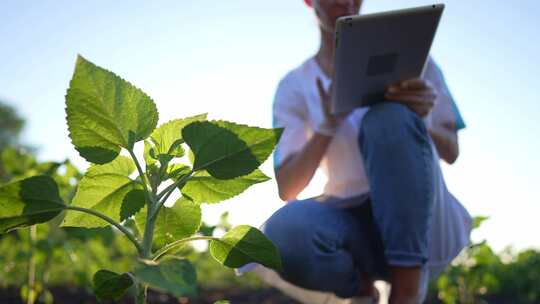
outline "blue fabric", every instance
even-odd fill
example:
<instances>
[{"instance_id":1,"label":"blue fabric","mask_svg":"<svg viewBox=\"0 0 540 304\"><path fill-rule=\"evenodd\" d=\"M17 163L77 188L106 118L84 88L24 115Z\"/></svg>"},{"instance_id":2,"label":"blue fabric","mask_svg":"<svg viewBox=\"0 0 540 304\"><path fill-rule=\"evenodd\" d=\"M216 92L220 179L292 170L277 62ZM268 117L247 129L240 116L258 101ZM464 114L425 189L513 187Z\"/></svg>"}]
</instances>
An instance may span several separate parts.
<instances>
[{"instance_id":1,"label":"blue fabric","mask_svg":"<svg viewBox=\"0 0 540 304\"><path fill-rule=\"evenodd\" d=\"M358 140L364 159L371 190L366 202L359 207L343 208L337 207L350 205L346 200L365 200L366 196L346 199L332 198L322 204L317 198L291 202L275 212L265 224L264 232L277 247L282 257L283 270L280 274L285 280L304 288L334 293L338 296L346 298L354 296L362 284L359 273L369 273L373 276L383 278L387 276L388 266L422 266L427 261L429 224L434 196L433 185L433 157L427 130L419 117L403 105L385 102L373 106L364 118Z\"/></svg>"},{"instance_id":2,"label":"blue fabric","mask_svg":"<svg viewBox=\"0 0 540 304\"><path fill-rule=\"evenodd\" d=\"M276 170L278 165L281 161L281 158L278 150L277 147L276 148L273 153L273 162L274 170ZM272 126L273 128L277 128L276 121L276 119L274 115L272 115Z\"/></svg>"},{"instance_id":3,"label":"blue fabric","mask_svg":"<svg viewBox=\"0 0 540 304\"><path fill-rule=\"evenodd\" d=\"M458 131L463 129L466 128L466 125L462 116L457 106L453 100L452 100L451 104L453 113L455 118L455 122L456 130Z\"/></svg>"},{"instance_id":4,"label":"blue fabric","mask_svg":"<svg viewBox=\"0 0 540 304\"><path fill-rule=\"evenodd\" d=\"M331 203L321 203L313 199L290 202L278 211L266 222L263 230L266 235L277 247L282 258L283 270L280 274L283 279L303 288L321 291L332 292L341 297L346 298L352 297L357 293L361 283L359 273L364 272L384 276L386 269L383 250L372 220L370 203L366 203L359 207L345 209L333 207Z\"/></svg>"},{"instance_id":5,"label":"blue fabric","mask_svg":"<svg viewBox=\"0 0 540 304\"><path fill-rule=\"evenodd\" d=\"M401 266L415 266L424 264L427 260L428 250L428 232L434 198L434 179L433 154L430 143L430 138L423 122L415 113L402 104L390 102L384 102L373 106L363 119L359 134L359 141L370 186L374 217L382 236L385 249L385 255L390 265Z\"/></svg>"}]
</instances>

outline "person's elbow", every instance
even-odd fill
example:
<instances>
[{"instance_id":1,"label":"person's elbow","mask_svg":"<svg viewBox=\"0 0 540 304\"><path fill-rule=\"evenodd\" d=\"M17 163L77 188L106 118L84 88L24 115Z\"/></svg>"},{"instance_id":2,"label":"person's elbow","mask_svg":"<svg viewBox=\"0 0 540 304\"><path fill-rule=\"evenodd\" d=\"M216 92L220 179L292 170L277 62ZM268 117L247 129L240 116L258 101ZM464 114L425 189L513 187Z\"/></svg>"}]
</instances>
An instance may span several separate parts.
<instances>
[{"instance_id":1,"label":"person's elbow","mask_svg":"<svg viewBox=\"0 0 540 304\"><path fill-rule=\"evenodd\" d=\"M289 193L281 190L279 190L279 196L282 201L287 202L288 202L295 199L295 197Z\"/></svg>"},{"instance_id":2,"label":"person's elbow","mask_svg":"<svg viewBox=\"0 0 540 304\"><path fill-rule=\"evenodd\" d=\"M279 183L279 179L278 181L278 193L281 200L287 202L291 201L296 199L296 195L298 195L292 191L289 187L285 187L285 185Z\"/></svg>"},{"instance_id":3,"label":"person's elbow","mask_svg":"<svg viewBox=\"0 0 540 304\"><path fill-rule=\"evenodd\" d=\"M293 180L290 179L286 167L290 160L288 157L281 166L275 168L275 179L277 183L278 191L279 198L283 201L287 202L296 199L297 193L293 192L294 185L292 184Z\"/></svg>"},{"instance_id":4,"label":"person's elbow","mask_svg":"<svg viewBox=\"0 0 540 304\"><path fill-rule=\"evenodd\" d=\"M457 160L459 156L459 147L457 143L456 141L456 143L452 145L450 149L448 149L443 158L447 163L451 165L455 163Z\"/></svg>"},{"instance_id":5,"label":"person's elbow","mask_svg":"<svg viewBox=\"0 0 540 304\"><path fill-rule=\"evenodd\" d=\"M444 124L441 134L442 135L442 143L441 147L444 153L441 153L441 158L446 162L451 165L455 163L459 156L459 143L458 134L454 123Z\"/></svg>"},{"instance_id":6,"label":"person's elbow","mask_svg":"<svg viewBox=\"0 0 540 304\"><path fill-rule=\"evenodd\" d=\"M457 160L458 155L454 154L450 154L452 155L449 155L444 158L445 162L449 164L449 165L453 165Z\"/></svg>"},{"instance_id":7,"label":"person's elbow","mask_svg":"<svg viewBox=\"0 0 540 304\"><path fill-rule=\"evenodd\" d=\"M296 199L297 193L294 191L290 181L287 180L283 178L279 172L277 172L276 177L277 184L278 188L278 192L279 198L283 201L288 202Z\"/></svg>"}]
</instances>

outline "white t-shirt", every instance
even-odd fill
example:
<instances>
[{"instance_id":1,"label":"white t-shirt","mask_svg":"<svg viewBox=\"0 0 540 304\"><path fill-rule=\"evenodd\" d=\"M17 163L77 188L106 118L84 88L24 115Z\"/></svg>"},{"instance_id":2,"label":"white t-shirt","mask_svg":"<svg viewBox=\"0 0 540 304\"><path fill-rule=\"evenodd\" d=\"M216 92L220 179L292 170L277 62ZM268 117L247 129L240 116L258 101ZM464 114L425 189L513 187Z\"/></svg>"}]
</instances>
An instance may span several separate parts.
<instances>
[{"instance_id":1,"label":"white t-shirt","mask_svg":"<svg viewBox=\"0 0 540 304\"><path fill-rule=\"evenodd\" d=\"M325 87L329 88L330 80L323 72L314 58L312 57L286 75L280 82L275 97L273 108L274 126L285 128L274 154L274 164L277 168L287 157L301 149L324 119L316 83L317 78L321 79ZM339 197L352 197L369 192L369 186L360 149L356 143L362 120L369 108L358 108L347 117L335 134L319 166L328 178L324 190L324 194ZM447 190L439 164L439 158L435 146L432 144L436 190L430 234L431 238L428 262L431 276L443 269L469 242L472 219L466 210ZM449 120L453 121L459 130L465 126L445 83L441 71L431 59L426 67L425 75L438 89L439 95L436 105L425 121L427 124Z\"/></svg>"}]
</instances>

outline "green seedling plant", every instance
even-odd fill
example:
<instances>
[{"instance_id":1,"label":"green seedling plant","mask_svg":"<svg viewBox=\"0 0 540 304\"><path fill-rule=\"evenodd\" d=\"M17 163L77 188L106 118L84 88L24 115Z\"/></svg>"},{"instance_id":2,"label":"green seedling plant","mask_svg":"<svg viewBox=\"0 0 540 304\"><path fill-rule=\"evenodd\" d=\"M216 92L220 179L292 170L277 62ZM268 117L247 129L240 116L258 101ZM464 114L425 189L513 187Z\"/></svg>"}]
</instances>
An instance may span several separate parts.
<instances>
[{"instance_id":1,"label":"green seedling plant","mask_svg":"<svg viewBox=\"0 0 540 304\"><path fill-rule=\"evenodd\" d=\"M250 186L270 179L257 168L270 156L283 130L252 127L225 121L208 121L205 114L169 121L157 127L158 113L154 101L141 90L118 76L78 56L73 76L66 94L67 125L72 143L82 157L92 163L78 184L74 197L68 205L59 195L58 184L48 175L38 175L16 181L0 187L0 233L49 221L65 211L62 227L96 228L111 225L124 234L137 251L139 259L131 272L117 273L105 269L95 272L93 288L99 300L119 300L131 286L136 290L136 303L146 303L148 287L179 296L187 297L196 295L196 270L188 260L175 256L175 250L194 240L208 240L210 253L216 261L227 267L236 268L251 262L256 262L277 270L281 270L281 261L275 246L256 228L244 225L232 228L220 238L198 234L201 223L201 203L213 204L237 196ZM176 190L180 192L179 198L172 204L168 201ZM134 152L136 144L144 145L142 156Z\"/></svg>"},{"instance_id":2,"label":"green seedling plant","mask_svg":"<svg viewBox=\"0 0 540 304\"><path fill-rule=\"evenodd\" d=\"M27 258L26 284L22 285L20 293L23 301L28 304L34 304L38 299L43 303L53 303L52 294L47 288L48 267L50 266L51 259L54 247L60 245L60 242L68 240L65 235L58 226L62 218L58 217L41 226L40 224L38 235L38 225L33 225L26 229L17 230L17 234L19 241L24 241L28 242L27 246L16 246L19 256L23 256ZM38 162L34 156L25 148L6 147L0 154L0 164L3 168L2 178L0 178L0 184L5 184L12 180L16 180L38 175L45 175L51 177L56 183L58 187L60 196L65 201L70 201L74 194L75 184L80 175L77 169L67 160L63 162ZM45 260L38 271L37 256L40 253L46 256ZM48 233L45 237L43 234L43 229Z\"/></svg>"}]
</instances>

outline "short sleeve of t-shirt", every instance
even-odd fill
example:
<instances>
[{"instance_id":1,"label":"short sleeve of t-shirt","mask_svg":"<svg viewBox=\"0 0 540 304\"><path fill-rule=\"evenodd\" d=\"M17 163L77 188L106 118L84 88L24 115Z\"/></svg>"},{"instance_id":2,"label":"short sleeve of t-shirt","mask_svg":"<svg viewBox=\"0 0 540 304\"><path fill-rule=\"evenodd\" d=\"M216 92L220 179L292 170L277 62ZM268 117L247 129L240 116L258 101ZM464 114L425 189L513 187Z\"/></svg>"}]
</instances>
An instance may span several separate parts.
<instances>
[{"instance_id":1,"label":"short sleeve of t-shirt","mask_svg":"<svg viewBox=\"0 0 540 304\"><path fill-rule=\"evenodd\" d=\"M456 130L464 129L466 126L461 114L449 90L441 70L432 58L430 58L427 65L425 73L425 78L431 81L438 91L439 97L437 103L433 109L432 116L432 121L437 121L442 123L447 122L451 122L455 124Z\"/></svg>"},{"instance_id":2,"label":"short sleeve of t-shirt","mask_svg":"<svg viewBox=\"0 0 540 304\"><path fill-rule=\"evenodd\" d=\"M301 93L301 88L299 83L295 78L295 74L289 73L280 81L274 98L273 107L273 126L276 128L285 128L274 152L274 168L278 168L288 157L302 148L307 141L306 119L307 111L303 95Z\"/></svg>"}]
</instances>

